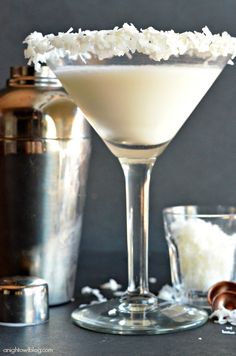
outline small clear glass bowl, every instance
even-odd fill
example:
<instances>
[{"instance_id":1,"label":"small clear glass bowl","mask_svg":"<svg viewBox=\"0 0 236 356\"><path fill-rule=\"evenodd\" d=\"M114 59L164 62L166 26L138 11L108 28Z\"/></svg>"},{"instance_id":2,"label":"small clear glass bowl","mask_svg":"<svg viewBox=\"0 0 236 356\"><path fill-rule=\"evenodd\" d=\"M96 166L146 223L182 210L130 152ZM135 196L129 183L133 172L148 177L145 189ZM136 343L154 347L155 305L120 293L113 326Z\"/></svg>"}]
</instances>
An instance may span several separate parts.
<instances>
[{"instance_id":1,"label":"small clear glass bowl","mask_svg":"<svg viewBox=\"0 0 236 356\"><path fill-rule=\"evenodd\" d=\"M163 209L163 214L165 233L169 251L170 264L172 285L178 293L183 302L202 307L208 307L207 298L207 290L214 284L220 281L236 281L236 207L216 206L176 206Z\"/></svg>"}]
</instances>

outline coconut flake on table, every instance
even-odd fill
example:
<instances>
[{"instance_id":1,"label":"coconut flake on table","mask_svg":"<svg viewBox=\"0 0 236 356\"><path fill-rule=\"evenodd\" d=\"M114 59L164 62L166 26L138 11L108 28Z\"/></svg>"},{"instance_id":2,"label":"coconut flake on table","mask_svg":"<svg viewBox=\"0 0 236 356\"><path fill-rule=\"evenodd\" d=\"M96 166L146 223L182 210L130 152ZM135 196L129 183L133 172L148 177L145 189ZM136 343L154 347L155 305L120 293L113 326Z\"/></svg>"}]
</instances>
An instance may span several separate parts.
<instances>
[{"instance_id":1,"label":"coconut flake on table","mask_svg":"<svg viewBox=\"0 0 236 356\"><path fill-rule=\"evenodd\" d=\"M107 301L107 298L102 294L100 290L96 288L92 288L89 286L84 286L81 290L81 294L83 295L87 295L94 296L98 299L94 300L93 300L88 304L83 304L79 305L79 308L82 308L86 306L101 303ZM119 290L122 286L115 280L111 278L108 282L100 286L100 288L105 289L110 289L113 293L114 296L121 296L126 292L122 291L119 291Z\"/></svg>"},{"instance_id":2,"label":"coconut flake on table","mask_svg":"<svg viewBox=\"0 0 236 356\"><path fill-rule=\"evenodd\" d=\"M236 309L232 310L227 309L223 307L221 307L213 312L209 317L211 319L215 319L215 318L217 319L213 321L216 323L223 324L229 323L232 325L236 326Z\"/></svg>"},{"instance_id":3,"label":"coconut flake on table","mask_svg":"<svg viewBox=\"0 0 236 356\"><path fill-rule=\"evenodd\" d=\"M100 288L104 289L108 289L114 292L118 290L123 286L121 285L115 280L111 278L110 280L109 278L109 281L101 285Z\"/></svg>"},{"instance_id":4,"label":"coconut flake on table","mask_svg":"<svg viewBox=\"0 0 236 356\"><path fill-rule=\"evenodd\" d=\"M178 289L169 285L164 285L161 289L158 294L158 298L159 298L166 301L173 302L177 302L186 303L188 300L186 293L183 288L180 288Z\"/></svg>"},{"instance_id":5,"label":"coconut flake on table","mask_svg":"<svg viewBox=\"0 0 236 356\"><path fill-rule=\"evenodd\" d=\"M29 64L33 63L38 66L39 62L44 63L49 59L54 60L68 56L74 59L79 57L86 58L94 56L101 60L118 56L122 56L126 55L130 57L136 52L146 55L151 59L156 61L167 60L172 56L177 56L186 54L203 58L216 58L219 56L229 57L233 60L236 55L236 38L232 37L226 32L219 34L212 34L208 28L204 27L202 32L189 32L177 33L172 30L168 31L160 31L150 27L139 30L132 24L125 23L121 28L116 27L111 30L89 31L83 31L79 28L78 32L73 32L72 28L68 31L64 33L60 31L57 36L53 34L43 35L36 31L27 36L23 43L27 45L25 52L25 57L29 59Z\"/></svg>"},{"instance_id":6,"label":"coconut flake on table","mask_svg":"<svg viewBox=\"0 0 236 356\"><path fill-rule=\"evenodd\" d=\"M154 284L157 282L157 278L155 277L149 277L149 283Z\"/></svg>"},{"instance_id":7,"label":"coconut flake on table","mask_svg":"<svg viewBox=\"0 0 236 356\"><path fill-rule=\"evenodd\" d=\"M97 298L97 302L103 302L107 301L107 297L106 299L99 290L99 289L88 287L90 286L86 286L81 289L81 294L86 295L86 294L88 295L92 295L96 297Z\"/></svg>"}]
</instances>

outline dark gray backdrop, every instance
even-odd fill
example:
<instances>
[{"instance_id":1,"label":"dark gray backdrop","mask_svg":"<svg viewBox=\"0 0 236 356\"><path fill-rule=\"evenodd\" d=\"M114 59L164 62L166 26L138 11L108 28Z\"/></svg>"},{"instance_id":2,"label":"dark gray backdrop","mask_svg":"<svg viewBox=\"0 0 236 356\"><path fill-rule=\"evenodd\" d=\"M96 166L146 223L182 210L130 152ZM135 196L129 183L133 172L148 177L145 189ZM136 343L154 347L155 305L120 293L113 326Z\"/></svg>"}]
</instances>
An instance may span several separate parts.
<instances>
[{"instance_id":1,"label":"dark gray backdrop","mask_svg":"<svg viewBox=\"0 0 236 356\"><path fill-rule=\"evenodd\" d=\"M150 239L151 249L167 254L163 231L161 213L163 207L178 204L236 204L236 66L228 66L163 155L159 159L154 169L152 177L150 211ZM199 30L206 25L215 33L225 30L236 36L236 0L230 0L129 0L86 0L82 1L78 0L0 0L0 46L1 50L0 63L0 83L2 87L8 75L8 66L24 64L22 41L26 35L35 30L46 33L51 32L64 31L70 28L106 29L131 21L138 27L146 27L151 25L159 29L173 29L177 31ZM83 230L82 251L87 252L116 250L121 251L126 249L125 232L125 215L124 184L122 172L118 162L95 134L93 140L93 148L88 185L88 193Z\"/></svg>"}]
</instances>

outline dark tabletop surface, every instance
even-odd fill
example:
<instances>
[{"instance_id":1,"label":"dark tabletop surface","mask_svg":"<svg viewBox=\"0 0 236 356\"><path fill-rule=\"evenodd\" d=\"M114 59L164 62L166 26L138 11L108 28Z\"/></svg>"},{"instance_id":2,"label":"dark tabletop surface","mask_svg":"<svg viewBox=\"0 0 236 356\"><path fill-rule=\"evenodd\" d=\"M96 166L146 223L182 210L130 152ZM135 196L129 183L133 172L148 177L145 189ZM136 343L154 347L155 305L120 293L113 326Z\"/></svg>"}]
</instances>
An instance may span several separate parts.
<instances>
[{"instance_id":1,"label":"dark tabletop surface","mask_svg":"<svg viewBox=\"0 0 236 356\"><path fill-rule=\"evenodd\" d=\"M229 330L230 325L225 325L221 326L210 321L202 327L193 330L172 334L148 336L124 336L104 334L89 331L79 328L71 322L70 314L80 303L84 302L84 298L80 294L81 286L88 285L95 287L112 277L126 284L125 277L125 257L118 254L97 254L85 253L80 256L79 269L74 302L64 305L50 308L50 321L46 324L32 327L16 328L0 326L0 352L4 355L9 354L38 355L41 351L41 355L72 356L76 355L81 356L147 356L151 355L160 356L176 356L201 355L206 356L211 355L228 356L235 355L236 343L236 335L232 334L225 334L224 331L236 331L236 326ZM160 268L159 279L156 285L152 285L151 290L156 291L159 287L159 283L166 279L168 272ZM161 256L154 255L150 260L154 261L159 258L159 267L162 263ZM152 262L150 268L154 274L153 262ZM123 279L118 277L118 270L120 270L120 275Z\"/></svg>"}]
</instances>

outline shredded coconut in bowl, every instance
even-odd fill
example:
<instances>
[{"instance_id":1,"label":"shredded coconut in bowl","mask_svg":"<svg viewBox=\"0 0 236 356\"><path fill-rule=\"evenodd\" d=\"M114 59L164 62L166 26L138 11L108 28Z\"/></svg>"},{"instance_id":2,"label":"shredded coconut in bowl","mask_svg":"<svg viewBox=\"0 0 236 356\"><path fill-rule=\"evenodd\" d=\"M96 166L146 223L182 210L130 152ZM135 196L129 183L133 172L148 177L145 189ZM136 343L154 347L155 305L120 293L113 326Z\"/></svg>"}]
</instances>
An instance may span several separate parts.
<instances>
[{"instance_id":1,"label":"shredded coconut in bowl","mask_svg":"<svg viewBox=\"0 0 236 356\"><path fill-rule=\"evenodd\" d=\"M177 56L186 54L203 58L216 58L219 56L228 57L234 59L236 55L236 38L232 37L226 32L219 34L212 34L208 28L204 27L202 32L189 32L177 33L172 30L168 31L159 31L151 27L139 30L132 24L125 23L121 28L116 27L112 30L88 31L79 30L75 33L72 28L68 31L64 33L60 32L58 35L50 34L42 36L42 33L36 32L31 33L23 42L28 45L24 56L29 59L29 63L33 63L37 66L39 62L43 63L50 59L68 56L74 59L79 57L84 58L88 58L95 55L99 60L126 55L130 57L136 52L146 55L151 59L156 61L167 60L172 56Z\"/></svg>"}]
</instances>

